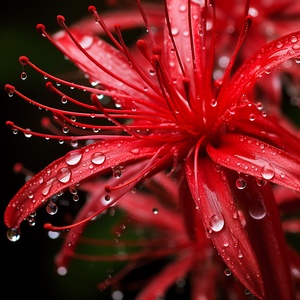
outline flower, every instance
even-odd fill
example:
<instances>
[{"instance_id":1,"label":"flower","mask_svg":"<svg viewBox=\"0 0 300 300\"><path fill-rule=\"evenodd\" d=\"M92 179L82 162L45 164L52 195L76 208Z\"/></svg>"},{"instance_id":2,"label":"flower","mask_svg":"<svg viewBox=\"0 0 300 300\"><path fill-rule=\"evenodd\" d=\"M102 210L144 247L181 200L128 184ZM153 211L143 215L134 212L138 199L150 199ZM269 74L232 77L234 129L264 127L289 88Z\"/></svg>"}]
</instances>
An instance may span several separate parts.
<instances>
[{"instance_id":1,"label":"flower","mask_svg":"<svg viewBox=\"0 0 300 300\"><path fill-rule=\"evenodd\" d=\"M4 218L10 240L19 239L21 222L48 201L47 209L53 214L58 208L51 198L69 189L75 196L78 186L99 176L122 177L119 181L107 180L107 184L99 186L99 192L104 198L93 209L83 212L78 222L67 226L57 227L45 223L45 228L51 230L70 229L81 226L114 205L138 184L163 171L176 180L181 212L187 232L197 245L207 239L214 247L223 261L243 286L259 299L293 299L295 293L292 282L290 262L287 255L287 246L281 226L280 216L272 188L274 183L295 191L300 191L299 167L300 163L298 130L288 130L285 121L276 114L264 111L254 92L255 84L283 62L300 55L300 32L293 32L265 44L245 61L236 63L238 53L247 37L252 16L246 16L235 48L221 78L214 79L216 56L217 37L221 30L218 26L217 3L205 1L180 1L169 0L164 2L165 23L162 29L161 15L150 9L148 19L148 11L137 1L140 18L133 21L135 26L143 21L148 36L136 42L136 52L127 47L119 24L115 24L113 33L100 16L93 5L88 8L112 44L106 42L82 27L67 27L64 17L58 16L58 23L65 30L50 36L43 25L37 25L38 30L87 76L89 84L69 82L47 73L36 66L26 56L19 57L24 69L28 65L50 80L46 86L66 102L78 107L78 111L61 109L44 105L29 98L10 85L5 86L10 95L16 94L25 100L52 113L65 135L40 133L19 127L11 122L7 123L12 129L22 131L26 134L68 141L76 148L52 163L29 180L8 204ZM65 93L62 87L55 87L52 82L82 91L82 100L77 100ZM111 97L115 103L106 105L101 102L103 96ZM53 128L46 118L43 125ZM90 103L84 100L88 92L90 96ZM205 237L201 234L203 226L206 231ZM82 141L87 141L85 146L78 145Z\"/></svg>"}]
</instances>

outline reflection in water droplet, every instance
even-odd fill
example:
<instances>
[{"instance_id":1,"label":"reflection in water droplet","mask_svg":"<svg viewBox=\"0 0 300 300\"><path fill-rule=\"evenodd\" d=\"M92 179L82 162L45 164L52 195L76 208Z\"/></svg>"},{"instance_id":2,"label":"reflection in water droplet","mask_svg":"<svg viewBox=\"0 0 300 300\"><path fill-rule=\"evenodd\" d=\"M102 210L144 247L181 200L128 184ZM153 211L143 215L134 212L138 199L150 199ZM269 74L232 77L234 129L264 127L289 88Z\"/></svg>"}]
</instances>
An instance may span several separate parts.
<instances>
[{"instance_id":1,"label":"reflection in water droplet","mask_svg":"<svg viewBox=\"0 0 300 300\"><path fill-rule=\"evenodd\" d=\"M64 167L62 168L57 172L57 176L56 176L59 182L64 183L65 183L69 182L71 178L71 174L72 174L70 170L68 168Z\"/></svg>"},{"instance_id":2,"label":"reflection in water droplet","mask_svg":"<svg viewBox=\"0 0 300 300\"><path fill-rule=\"evenodd\" d=\"M244 189L246 189L244 188L248 185L247 184L244 178L240 177L236 180L236 187L241 190Z\"/></svg>"},{"instance_id":3,"label":"reflection in water droplet","mask_svg":"<svg viewBox=\"0 0 300 300\"><path fill-rule=\"evenodd\" d=\"M211 230L215 231L213 232L218 232L222 230L224 226L225 222L222 214L220 213L219 213L212 216L211 216L210 220L210 224Z\"/></svg>"},{"instance_id":4,"label":"reflection in water droplet","mask_svg":"<svg viewBox=\"0 0 300 300\"><path fill-rule=\"evenodd\" d=\"M49 192L52 186L54 179L50 179L46 184L41 193L45 196L48 195Z\"/></svg>"},{"instance_id":5,"label":"reflection in water droplet","mask_svg":"<svg viewBox=\"0 0 300 300\"><path fill-rule=\"evenodd\" d=\"M262 177L267 180L271 180L275 175L275 171L273 167L269 164L268 163L262 167L261 172Z\"/></svg>"},{"instance_id":6,"label":"reflection in water droplet","mask_svg":"<svg viewBox=\"0 0 300 300\"><path fill-rule=\"evenodd\" d=\"M82 156L83 154L81 149L77 150L75 150L68 153L65 157L65 161L68 165L73 166L79 163L82 158Z\"/></svg>"},{"instance_id":7,"label":"reflection in water droplet","mask_svg":"<svg viewBox=\"0 0 300 300\"><path fill-rule=\"evenodd\" d=\"M20 236L20 229L18 228L11 228L13 229L8 229L7 232L7 237L10 241L14 242L19 240Z\"/></svg>"},{"instance_id":8,"label":"reflection in water droplet","mask_svg":"<svg viewBox=\"0 0 300 300\"><path fill-rule=\"evenodd\" d=\"M50 201L46 207L46 210L48 214L53 215L57 213L58 209L57 205L51 201Z\"/></svg>"},{"instance_id":9,"label":"reflection in water droplet","mask_svg":"<svg viewBox=\"0 0 300 300\"><path fill-rule=\"evenodd\" d=\"M266 208L264 202L262 198L257 198L259 199L253 199L250 204L249 211L250 216L254 219L259 220L263 219L266 215Z\"/></svg>"},{"instance_id":10,"label":"reflection in water droplet","mask_svg":"<svg viewBox=\"0 0 300 300\"><path fill-rule=\"evenodd\" d=\"M91 157L91 162L95 164L95 165L99 165L103 164L106 158L105 155L101 152L96 152L92 154Z\"/></svg>"}]
</instances>

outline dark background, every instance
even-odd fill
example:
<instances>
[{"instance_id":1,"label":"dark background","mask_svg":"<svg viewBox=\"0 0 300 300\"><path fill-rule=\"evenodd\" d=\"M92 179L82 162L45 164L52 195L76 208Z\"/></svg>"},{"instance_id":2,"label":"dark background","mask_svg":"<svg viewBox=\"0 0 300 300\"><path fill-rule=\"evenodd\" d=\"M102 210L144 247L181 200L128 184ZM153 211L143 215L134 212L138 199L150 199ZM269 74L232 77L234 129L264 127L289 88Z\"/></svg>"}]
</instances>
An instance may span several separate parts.
<instances>
[{"instance_id":1,"label":"dark background","mask_svg":"<svg viewBox=\"0 0 300 300\"><path fill-rule=\"evenodd\" d=\"M24 175L13 173L13 167L16 162L22 162L24 166L32 171L37 172L54 160L64 154L67 147L59 145L57 141L48 141L37 138L26 139L23 134L14 135L10 129L5 125L6 120L10 120L23 127L38 131L40 127L40 119L44 113L15 96L10 99L4 91L4 85L8 83L14 85L25 94L37 100L44 95L50 97L49 93L45 93L45 80L27 68L29 79L22 82L20 75L22 68L18 60L19 55L26 55L37 65L53 73L68 71L68 65L64 65L62 55L44 38L36 30L37 23L43 23L50 33L59 29L55 19L58 14L64 15L68 24L89 15L87 8L92 4L98 7L102 7L104 1L99 0L93 3L82 0L46 1L15 1L11 0L1 7L0 20L0 70L1 132L1 156L0 163L1 177L0 218L1 226L0 239L1 243L0 288L0 299L6 299L29 298L33 300L64 299L109 299L95 288L99 278L91 272L93 266L87 266L86 269L77 266L77 270L63 277L57 275L54 265L54 256L59 248L60 242L51 240L43 228L43 224L48 217L42 208L37 214L35 227L30 227L26 221L22 223L20 240L14 243L9 241L6 237L6 228L3 222L3 214L6 206L12 197L24 183Z\"/></svg>"}]
</instances>

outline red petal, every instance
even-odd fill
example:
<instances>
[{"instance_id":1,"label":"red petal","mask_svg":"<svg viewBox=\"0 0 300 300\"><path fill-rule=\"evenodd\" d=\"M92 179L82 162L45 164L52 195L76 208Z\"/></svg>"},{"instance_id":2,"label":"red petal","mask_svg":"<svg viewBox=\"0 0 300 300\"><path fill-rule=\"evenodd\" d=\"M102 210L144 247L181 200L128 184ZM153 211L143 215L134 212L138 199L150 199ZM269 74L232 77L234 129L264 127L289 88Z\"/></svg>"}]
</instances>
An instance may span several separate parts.
<instances>
[{"instance_id":1,"label":"red petal","mask_svg":"<svg viewBox=\"0 0 300 300\"><path fill-rule=\"evenodd\" d=\"M137 97L140 99L148 99L148 97L142 94L146 93L151 96L153 92L153 99L157 97L150 88L147 93L143 89L147 85L138 74L135 68L131 67L125 55L120 51L111 45L96 36L82 32L77 28L73 28L69 30L76 40L93 59L96 62L104 67L104 70L97 65L79 49L66 32L62 32L58 35L54 35L54 42L56 47L63 53L80 69L86 74L88 75L91 82L99 82L106 90L123 95L131 95L130 104L132 108L132 98ZM149 70L153 67L145 60L143 65L139 66L149 75ZM129 85L135 86L140 89L140 91L130 86ZM125 103L121 102L122 106L127 107ZM107 74L111 71L111 75ZM119 103L122 99L118 99Z\"/></svg>"},{"instance_id":2,"label":"red petal","mask_svg":"<svg viewBox=\"0 0 300 300\"><path fill-rule=\"evenodd\" d=\"M279 64L284 62L291 58L300 56L300 49L299 45L300 37L300 31L288 34L265 45L252 55L238 70L234 75L226 89L222 95L222 111L224 111L238 101L239 101L242 95L247 93L257 80L263 75L270 72L275 67Z\"/></svg>"},{"instance_id":3,"label":"red petal","mask_svg":"<svg viewBox=\"0 0 300 300\"><path fill-rule=\"evenodd\" d=\"M290 267L288 259L288 255L285 238L283 234L279 212L270 185L258 186L255 180L251 177L246 179L247 185L244 190L232 189L236 192L239 206L243 209L246 222L246 229L253 248L258 259L265 288L266 299L276 299L287 300L294 299L294 293L292 285Z\"/></svg>"},{"instance_id":4,"label":"red petal","mask_svg":"<svg viewBox=\"0 0 300 300\"><path fill-rule=\"evenodd\" d=\"M207 157L198 157L198 162L196 167L190 156L186 163L187 179L194 199L199 207L199 213L202 217L205 226L208 230L208 234L222 259L241 283L250 291L259 298L263 298L264 292L260 269L254 252L239 218L234 202L234 198L227 180L226 175L222 170L215 170L215 164Z\"/></svg>"},{"instance_id":5,"label":"red petal","mask_svg":"<svg viewBox=\"0 0 300 300\"><path fill-rule=\"evenodd\" d=\"M55 194L92 176L101 174L112 170L110 169L122 163L129 163L136 160L152 157L157 151L159 147L159 143L141 140L136 140L130 137L115 136L117 137L97 142L77 150L72 151L63 157L53 162L47 167L32 178L23 186L10 202L5 212L4 219L6 225L10 228L18 228L23 220L25 218L43 204L48 199Z\"/></svg>"},{"instance_id":6,"label":"red petal","mask_svg":"<svg viewBox=\"0 0 300 300\"><path fill-rule=\"evenodd\" d=\"M228 168L243 173L251 175L257 178L267 180L287 187L300 192L300 160L281 150L254 138L236 134L228 134L223 136L218 147L214 148L211 144L207 146L207 151L210 156L215 162Z\"/></svg>"},{"instance_id":7,"label":"red petal","mask_svg":"<svg viewBox=\"0 0 300 300\"><path fill-rule=\"evenodd\" d=\"M189 254L182 256L175 261L166 266L159 274L155 275L154 279L150 282L147 286L136 298L136 300L150 300L157 299L161 296L165 295L167 289L179 279L185 276L188 271L190 270L193 265L194 260L193 257L195 256Z\"/></svg>"}]
</instances>

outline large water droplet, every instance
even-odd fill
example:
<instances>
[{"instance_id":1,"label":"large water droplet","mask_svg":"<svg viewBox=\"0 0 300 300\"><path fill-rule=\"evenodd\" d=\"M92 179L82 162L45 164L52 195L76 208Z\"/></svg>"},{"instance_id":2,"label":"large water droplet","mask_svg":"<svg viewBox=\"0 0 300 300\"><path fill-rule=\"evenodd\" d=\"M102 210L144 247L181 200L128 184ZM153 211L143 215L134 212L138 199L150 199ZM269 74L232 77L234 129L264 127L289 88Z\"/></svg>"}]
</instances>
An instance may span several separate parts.
<instances>
[{"instance_id":1,"label":"large water droplet","mask_svg":"<svg viewBox=\"0 0 300 300\"><path fill-rule=\"evenodd\" d=\"M99 165L103 164L106 158L106 156L101 152L96 152L92 154L91 157L91 162L97 165Z\"/></svg>"},{"instance_id":2,"label":"large water droplet","mask_svg":"<svg viewBox=\"0 0 300 300\"><path fill-rule=\"evenodd\" d=\"M8 229L7 232L7 237L10 241L15 242L19 240L20 236L20 229L18 228L11 228L13 229Z\"/></svg>"},{"instance_id":3,"label":"large water droplet","mask_svg":"<svg viewBox=\"0 0 300 300\"><path fill-rule=\"evenodd\" d=\"M212 231L217 232L221 231L223 229L225 222L222 214L220 213L219 213L212 216L211 215L210 222L210 227Z\"/></svg>"},{"instance_id":4,"label":"large water droplet","mask_svg":"<svg viewBox=\"0 0 300 300\"><path fill-rule=\"evenodd\" d=\"M82 156L83 154L81 149L77 149L79 150L75 150L68 153L65 157L65 161L68 165L73 166L79 163L82 158Z\"/></svg>"},{"instance_id":5,"label":"large water droplet","mask_svg":"<svg viewBox=\"0 0 300 300\"><path fill-rule=\"evenodd\" d=\"M269 164L268 163L262 167L261 172L262 177L267 180L271 180L275 175L275 171L273 167Z\"/></svg>"},{"instance_id":6,"label":"large water droplet","mask_svg":"<svg viewBox=\"0 0 300 300\"><path fill-rule=\"evenodd\" d=\"M250 204L249 211L250 216L254 219L259 220L263 219L266 215L266 208L264 202L262 198L257 198L259 199L253 199Z\"/></svg>"},{"instance_id":7,"label":"large water droplet","mask_svg":"<svg viewBox=\"0 0 300 300\"><path fill-rule=\"evenodd\" d=\"M64 167L62 168L57 172L57 176L56 176L59 182L64 183L66 183L70 181L72 173L71 172L68 168Z\"/></svg>"}]
</instances>

